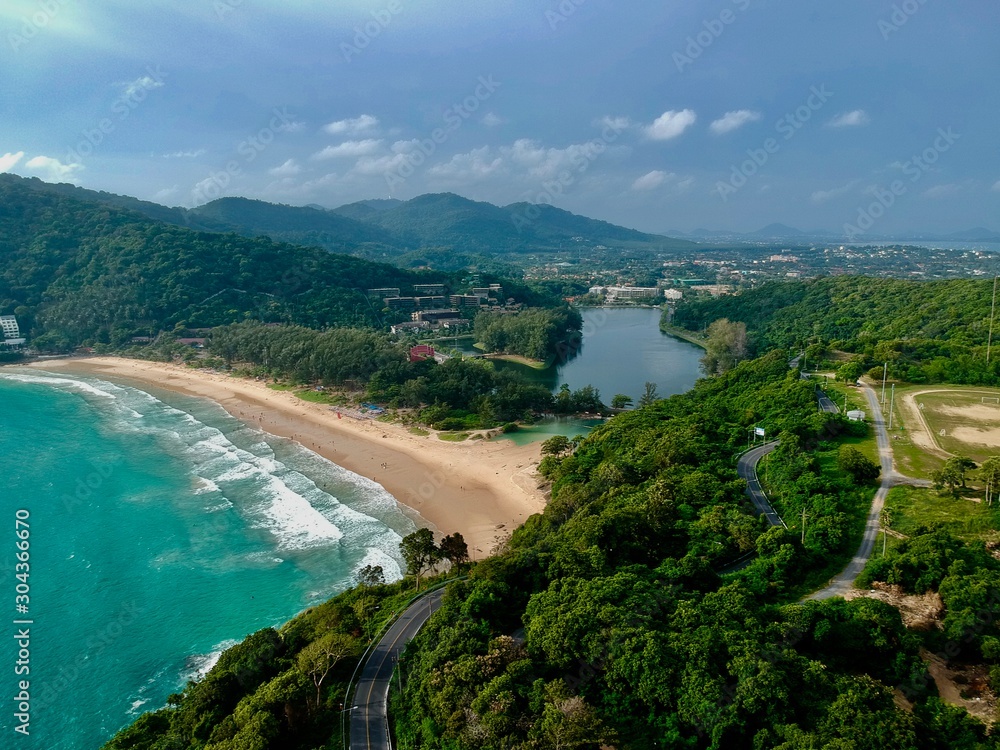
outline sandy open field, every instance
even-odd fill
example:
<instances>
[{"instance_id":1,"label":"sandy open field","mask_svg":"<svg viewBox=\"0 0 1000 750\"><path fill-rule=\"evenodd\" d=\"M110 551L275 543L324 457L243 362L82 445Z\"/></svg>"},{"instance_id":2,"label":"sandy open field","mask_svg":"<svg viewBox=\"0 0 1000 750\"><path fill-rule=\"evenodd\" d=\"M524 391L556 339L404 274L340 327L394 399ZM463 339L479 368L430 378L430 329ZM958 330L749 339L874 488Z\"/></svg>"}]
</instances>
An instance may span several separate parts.
<instances>
[{"instance_id":1,"label":"sandy open field","mask_svg":"<svg viewBox=\"0 0 1000 750\"><path fill-rule=\"evenodd\" d=\"M935 456L946 458L956 454L965 455L979 462L992 455L1000 455L1000 403L994 403L991 399L1000 399L1000 391L985 389L957 389L940 387L919 390L907 393L898 401L902 406L903 416L913 443Z\"/></svg>"},{"instance_id":2,"label":"sandy open field","mask_svg":"<svg viewBox=\"0 0 1000 750\"><path fill-rule=\"evenodd\" d=\"M413 510L441 533L461 532L470 546L470 555L480 558L529 516L544 509L545 500L536 471L541 445L516 446L512 441L447 443L432 436L414 436L403 426L337 416L328 406L303 401L291 393L272 390L261 382L175 365L106 357L52 360L36 364L43 370L84 374L140 386L144 384L216 401L233 416L268 433L292 439L342 467L377 481L405 506Z\"/></svg>"}]
</instances>

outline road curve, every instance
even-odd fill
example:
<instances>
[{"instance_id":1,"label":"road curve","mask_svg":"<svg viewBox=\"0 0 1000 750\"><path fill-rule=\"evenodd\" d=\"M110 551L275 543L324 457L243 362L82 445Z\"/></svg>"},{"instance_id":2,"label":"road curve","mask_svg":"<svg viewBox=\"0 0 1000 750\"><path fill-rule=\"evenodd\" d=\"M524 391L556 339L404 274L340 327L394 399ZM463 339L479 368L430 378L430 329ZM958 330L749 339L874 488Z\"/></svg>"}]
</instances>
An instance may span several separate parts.
<instances>
[{"instance_id":1,"label":"road curve","mask_svg":"<svg viewBox=\"0 0 1000 750\"><path fill-rule=\"evenodd\" d=\"M867 520L862 543L847 567L824 588L810 595L807 599L820 600L844 595L853 588L855 581L865 566L871 554L880 529L879 519L889 490L895 482L892 451L888 435L876 393L870 386L862 384L873 416L881 467L881 484L874 498Z\"/></svg>"},{"instance_id":2,"label":"road curve","mask_svg":"<svg viewBox=\"0 0 1000 750\"><path fill-rule=\"evenodd\" d=\"M757 476L756 467L762 457L773 450L778 446L778 440L764 444L745 453L739 458L737 469L738 475L747 482L747 493L760 515L764 515L772 526L786 526L782 520L774 510L762 489Z\"/></svg>"},{"instance_id":3,"label":"road curve","mask_svg":"<svg viewBox=\"0 0 1000 750\"><path fill-rule=\"evenodd\" d=\"M817 393L820 409L825 412L832 413L839 413L840 409L836 405L822 390L818 390Z\"/></svg>"},{"instance_id":4,"label":"road curve","mask_svg":"<svg viewBox=\"0 0 1000 750\"><path fill-rule=\"evenodd\" d=\"M387 699L396 659L406 645L417 633L440 606L445 588L428 593L410 605L393 624L371 652L362 670L350 709L350 750L390 750L387 715Z\"/></svg>"}]
</instances>

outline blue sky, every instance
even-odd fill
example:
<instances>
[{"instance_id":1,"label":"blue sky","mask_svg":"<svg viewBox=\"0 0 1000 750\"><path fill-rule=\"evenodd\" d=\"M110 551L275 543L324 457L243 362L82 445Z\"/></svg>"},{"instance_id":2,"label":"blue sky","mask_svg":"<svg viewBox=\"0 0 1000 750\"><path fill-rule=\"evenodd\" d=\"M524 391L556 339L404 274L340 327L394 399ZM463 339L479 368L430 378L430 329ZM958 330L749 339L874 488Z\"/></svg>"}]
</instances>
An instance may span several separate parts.
<instances>
[{"instance_id":1,"label":"blue sky","mask_svg":"<svg viewBox=\"0 0 1000 750\"><path fill-rule=\"evenodd\" d=\"M712 229L752 230L772 222L837 231L848 225L875 234L954 231L980 225L1000 230L1000 49L996 0L879 2L875 0L658 0L505 0L476 4L454 0L176 0L5 0L0 9L0 169L186 207L233 194L296 205L312 203L332 207L357 200L447 191L499 204L528 199L649 231Z\"/></svg>"}]
</instances>

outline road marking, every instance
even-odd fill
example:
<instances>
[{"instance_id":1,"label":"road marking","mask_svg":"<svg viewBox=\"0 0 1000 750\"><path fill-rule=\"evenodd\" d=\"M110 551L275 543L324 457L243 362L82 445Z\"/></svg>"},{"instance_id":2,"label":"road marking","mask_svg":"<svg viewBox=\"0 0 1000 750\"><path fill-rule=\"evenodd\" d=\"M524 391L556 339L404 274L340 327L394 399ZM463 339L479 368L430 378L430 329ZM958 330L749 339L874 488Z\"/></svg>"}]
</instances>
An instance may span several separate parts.
<instances>
[{"instance_id":1,"label":"road marking","mask_svg":"<svg viewBox=\"0 0 1000 750\"><path fill-rule=\"evenodd\" d=\"M386 651L374 672L374 677L370 679L370 688L366 699L363 703L365 712L364 718L366 729L366 743L368 750L372 747L370 734L371 726L370 712L371 700L375 685L387 659L398 642L405 635L409 625L416 621L421 612L411 612L409 611L427 602L427 612L418 628L417 633L431 616L430 608L434 599L441 599L439 594L444 589L440 589L427 594L408 608L391 627L389 633L394 628L399 627L399 631ZM376 650L382 646L385 638L376 646ZM386 702L383 700L383 707L387 709ZM388 694L387 687L386 698Z\"/></svg>"}]
</instances>

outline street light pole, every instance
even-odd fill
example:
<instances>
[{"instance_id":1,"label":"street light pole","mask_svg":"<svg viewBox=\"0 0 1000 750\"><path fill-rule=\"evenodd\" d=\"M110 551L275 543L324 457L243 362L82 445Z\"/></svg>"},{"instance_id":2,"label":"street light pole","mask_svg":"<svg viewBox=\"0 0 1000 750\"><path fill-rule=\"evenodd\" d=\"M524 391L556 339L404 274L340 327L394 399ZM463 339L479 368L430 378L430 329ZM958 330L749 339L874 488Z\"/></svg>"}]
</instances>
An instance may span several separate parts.
<instances>
[{"instance_id":1,"label":"street light pole","mask_svg":"<svg viewBox=\"0 0 1000 750\"><path fill-rule=\"evenodd\" d=\"M989 364L990 360L993 327L994 319L997 284L998 276L995 276L994 281L991 308L991 313L986 363Z\"/></svg>"}]
</instances>

